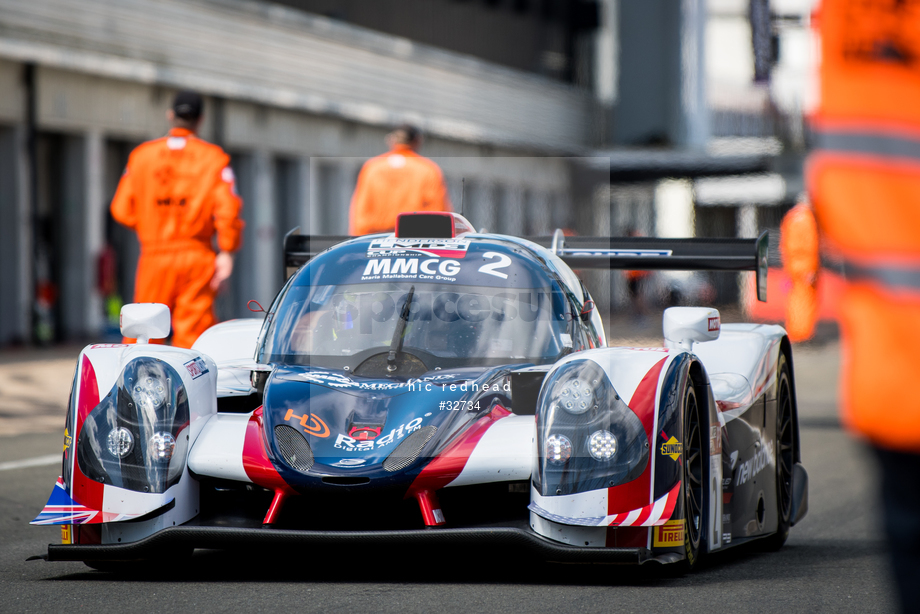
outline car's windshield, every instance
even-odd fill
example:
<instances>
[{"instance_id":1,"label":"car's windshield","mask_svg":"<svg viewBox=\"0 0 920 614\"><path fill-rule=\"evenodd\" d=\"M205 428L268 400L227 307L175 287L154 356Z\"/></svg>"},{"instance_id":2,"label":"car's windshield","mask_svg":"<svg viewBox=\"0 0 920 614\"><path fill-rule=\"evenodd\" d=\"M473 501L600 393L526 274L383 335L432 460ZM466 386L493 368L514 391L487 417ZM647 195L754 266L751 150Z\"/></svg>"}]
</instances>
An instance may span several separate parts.
<instances>
[{"instance_id":1,"label":"car's windshield","mask_svg":"<svg viewBox=\"0 0 920 614\"><path fill-rule=\"evenodd\" d=\"M403 333L401 351L418 356L428 368L492 365L520 362L546 363L555 360L571 343L569 332L570 310L564 294L553 288L505 288L394 281L390 282L337 285L293 285L281 300L268 332L262 356L270 362L306 364L336 368L355 367L365 358L389 350L408 295L414 285L409 316Z\"/></svg>"}]
</instances>

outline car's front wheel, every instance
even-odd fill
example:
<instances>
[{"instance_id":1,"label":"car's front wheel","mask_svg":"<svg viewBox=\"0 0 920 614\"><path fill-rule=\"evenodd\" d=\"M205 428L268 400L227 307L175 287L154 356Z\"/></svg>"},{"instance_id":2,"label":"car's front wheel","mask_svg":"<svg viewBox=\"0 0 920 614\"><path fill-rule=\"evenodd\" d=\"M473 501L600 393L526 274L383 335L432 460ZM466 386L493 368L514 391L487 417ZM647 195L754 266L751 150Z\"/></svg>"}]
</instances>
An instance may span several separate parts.
<instances>
[{"instance_id":1,"label":"car's front wheel","mask_svg":"<svg viewBox=\"0 0 920 614\"><path fill-rule=\"evenodd\" d=\"M704 523L704 463L707 451L703 447L702 425L700 419L700 409L695 389L688 377L683 404L684 426L683 501L685 524L685 556L684 567L688 571L696 566L700 556L700 548Z\"/></svg>"}]
</instances>

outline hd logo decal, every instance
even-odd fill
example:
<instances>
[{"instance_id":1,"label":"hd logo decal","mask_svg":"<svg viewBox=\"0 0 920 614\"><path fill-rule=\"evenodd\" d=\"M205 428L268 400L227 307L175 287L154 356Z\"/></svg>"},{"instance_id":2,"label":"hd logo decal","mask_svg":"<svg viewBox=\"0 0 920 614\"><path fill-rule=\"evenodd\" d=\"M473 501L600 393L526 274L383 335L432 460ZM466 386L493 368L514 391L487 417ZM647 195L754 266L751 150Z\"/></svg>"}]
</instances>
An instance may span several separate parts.
<instances>
[{"instance_id":1,"label":"hd logo decal","mask_svg":"<svg viewBox=\"0 0 920 614\"><path fill-rule=\"evenodd\" d=\"M319 438L324 438L330 436L330 430L323 420L317 416L307 413L301 416L296 415L293 409L288 409L284 419L286 421L293 419L298 421L303 428L304 432Z\"/></svg>"}]
</instances>

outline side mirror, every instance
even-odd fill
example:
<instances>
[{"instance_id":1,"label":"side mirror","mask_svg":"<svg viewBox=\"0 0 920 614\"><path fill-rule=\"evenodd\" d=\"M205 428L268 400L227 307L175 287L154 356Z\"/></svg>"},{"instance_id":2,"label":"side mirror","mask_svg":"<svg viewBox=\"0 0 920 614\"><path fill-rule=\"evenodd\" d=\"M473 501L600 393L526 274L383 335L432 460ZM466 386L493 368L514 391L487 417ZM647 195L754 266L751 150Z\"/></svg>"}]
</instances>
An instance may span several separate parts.
<instances>
[{"instance_id":1,"label":"side mirror","mask_svg":"<svg viewBox=\"0 0 920 614\"><path fill-rule=\"evenodd\" d=\"M168 337L171 331L170 310L166 305L157 303L132 303L123 306L120 313L120 329L123 336L137 339L137 343L146 343L151 339L162 339Z\"/></svg>"},{"instance_id":2,"label":"side mirror","mask_svg":"<svg viewBox=\"0 0 920 614\"><path fill-rule=\"evenodd\" d=\"M716 340L720 337L721 320L719 311L713 308L695 307L672 307L665 310L663 316L663 329L665 340L665 346L669 348L681 348L692 352L693 342L703 342Z\"/></svg>"}]
</instances>

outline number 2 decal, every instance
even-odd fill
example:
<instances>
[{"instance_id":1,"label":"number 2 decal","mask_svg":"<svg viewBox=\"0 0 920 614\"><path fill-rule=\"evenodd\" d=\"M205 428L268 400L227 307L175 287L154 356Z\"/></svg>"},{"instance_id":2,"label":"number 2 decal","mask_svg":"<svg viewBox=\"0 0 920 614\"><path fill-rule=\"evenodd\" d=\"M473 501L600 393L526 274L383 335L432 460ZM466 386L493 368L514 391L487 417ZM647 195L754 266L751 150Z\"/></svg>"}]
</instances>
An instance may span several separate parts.
<instances>
[{"instance_id":1,"label":"number 2 decal","mask_svg":"<svg viewBox=\"0 0 920 614\"><path fill-rule=\"evenodd\" d=\"M498 262L492 262L484 265L479 268L479 272L495 276L504 279L508 279L508 274L496 270L498 269L507 267L511 265L511 259L506 255L494 252L487 252L482 255L484 259L498 258Z\"/></svg>"}]
</instances>

